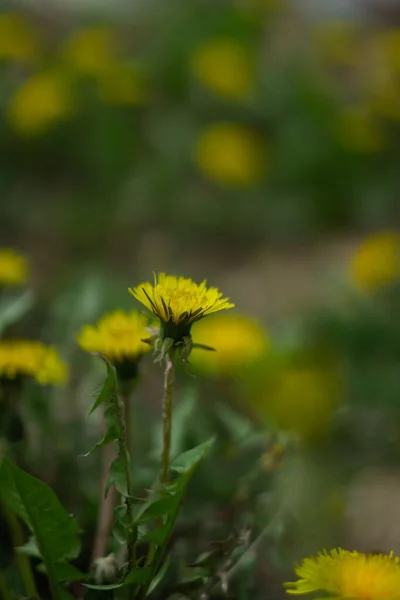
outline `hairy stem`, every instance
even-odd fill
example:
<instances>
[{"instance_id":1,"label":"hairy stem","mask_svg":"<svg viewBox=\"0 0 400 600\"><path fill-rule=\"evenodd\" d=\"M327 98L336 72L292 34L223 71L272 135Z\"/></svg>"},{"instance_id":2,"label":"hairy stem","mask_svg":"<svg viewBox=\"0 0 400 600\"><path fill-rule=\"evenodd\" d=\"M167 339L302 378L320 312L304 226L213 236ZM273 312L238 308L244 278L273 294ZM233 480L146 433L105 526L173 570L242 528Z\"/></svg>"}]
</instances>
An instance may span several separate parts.
<instances>
[{"instance_id":1,"label":"hairy stem","mask_svg":"<svg viewBox=\"0 0 400 600\"><path fill-rule=\"evenodd\" d=\"M120 456L122 457L125 468L125 472L127 495L125 498L125 502L127 509L127 516L129 520L129 529L127 545L128 557L128 573L135 565L136 559L135 546L137 538L137 533L134 520L133 499L133 482L131 466L131 459L128 447L127 430L125 406L124 402L117 396L116 400L117 416L121 424L121 437L118 442ZM136 587L134 584L129 592L129 599L134 598Z\"/></svg>"},{"instance_id":2,"label":"hairy stem","mask_svg":"<svg viewBox=\"0 0 400 600\"><path fill-rule=\"evenodd\" d=\"M97 528L94 541L91 560L91 564L98 558L105 556L107 552L107 544L112 526L113 516L113 512L116 502L117 495L115 486L111 486L107 496L105 496L105 491L108 478L108 473L111 465L115 457L115 451L113 445L107 445L103 447L102 462L103 462L102 469L100 486L101 492L101 497Z\"/></svg>"},{"instance_id":3,"label":"hairy stem","mask_svg":"<svg viewBox=\"0 0 400 600\"><path fill-rule=\"evenodd\" d=\"M169 479L170 455L171 440L172 420L172 399L174 375L174 363L170 352L166 357L166 364L164 378L163 418L163 439L161 463L160 483L167 483Z\"/></svg>"},{"instance_id":4,"label":"hairy stem","mask_svg":"<svg viewBox=\"0 0 400 600\"><path fill-rule=\"evenodd\" d=\"M15 553L18 566L24 585L27 596L32 597L39 598L29 558L25 555L17 551ZM15 548L23 545L24 541L24 535L18 518L13 511L9 509L5 503L2 503L2 510L10 530L11 538L13 547Z\"/></svg>"}]
</instances>

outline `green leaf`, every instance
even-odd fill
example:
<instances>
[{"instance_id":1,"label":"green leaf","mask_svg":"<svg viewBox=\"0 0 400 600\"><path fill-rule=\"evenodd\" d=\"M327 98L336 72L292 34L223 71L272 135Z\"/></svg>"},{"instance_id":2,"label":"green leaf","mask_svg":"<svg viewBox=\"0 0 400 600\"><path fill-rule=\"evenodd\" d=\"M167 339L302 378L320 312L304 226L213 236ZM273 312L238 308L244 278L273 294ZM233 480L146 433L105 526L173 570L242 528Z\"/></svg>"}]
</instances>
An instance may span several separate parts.
<instances>
[{"instance_id":1,"label":"green leaf","mask_svg":"<svg viewBox=\"0 0 400 600\"><path fill-rule=\"evenodd\" d=\"M168 555L166 559L154 578L152 580L148 590L147 595L150 595L160 584L164 578L168 570L170 563L171 559L171 555Z\"/></svg>"},{"instance_id":2,"label":"green leaf","mask_svg":"<svg viewBox=\"0 0 400 600\"><path fill-rule=\"evenodd\" d=\"M82 456L86 457L88 456L98 449L103 446L111 443L120 439L121 435L121 426L117 418L116 414L116 410L114 404L110 403L107 407L104 414L106 425L106 431L102 438L85 454Z\"/></svg>"},{"instance_id":3,"label":"green leaf","mask_svg":"<svg viewBox=\"0 0 400 600\"><path fill-rule=\"evenodd\" d=\"M54 572L58 582L69 582L83 580L88 576L82 572L74 566L65 561L63 562L54 563ZM43 563L37 566L37 570L40 572L46 573L46 569Z\"/></svg>"},{"instance_id":4,"label":"green leaf","mask_svg":"<svg viewBox=\"0 0 400 600\"><path fill-rule=\"evenodd\" d=\"M99 585L93 584L89 584L83 583L84 587L95 590L110 590L117 589L123 587L124 583L108 584Z\"/></svg>"},{"instance_id":5,"label":"green leaf","mask_svg":"<svg viewBox=\"0 0 400 600\"><path fill-rule=\"evenodd\" d=\"M171 495L153 500L149 503L146 503L135 519L136 524L142 524L159 518L172 513L176 509L179 504L180 500L179 496L175 495Z\"/></svg>"},{"instance_id":6,"label":"green leaf","mask_svg":"<svg viewBox=\"0 0 400 600\"><path fill-rule=\"evenodd\" d=\"M171 469L179 473L185 474L190 473L197 468L198 465L214 444L215 438L211 438L211 439L204 443L193 448L183 453L175 459L171 465Z\"/></svg>"},{"instance_id":7,"label":"green leaf","mask_svg":"<svg viewBox=\"0 0 400 600\"><path fill-rule=\"evenodd\" d=\"M32 291L28 290L18 297L2 302L0 306L0 335L9 326L15 323L24 316L33 305L35 297Z\"/></svg>"},{"instance_id":8,"label":"green leaf","mask_svg":"<svg viewBox=\"0 0 400 600\"><path fill-rule=\"evenodd\" d=\"M137 583L141 584L145 583L153 571L151 567L134 567L128 574L124 581L124 585L126 584Z\"/></svg>"},{"instance_id":9,"label":"green leaf","mask_svg":"<svg viewBox=\"0 0 400 600\"><path fill-rule=\"evenodd\" d=\"M61 596L57 583L57 563L76 558L80 550L80 543L77 523L65 510L52 490L44 483L17 467L7 459L3 459L0 469L0 499L24 521L32 533L46 568L53 594L56 598Z\"/></svg>"},{"instance_id":10,"label":"green leaf","mask_svg":"<svg viewBox=\"0 0 400 600\"><path fill-rule=\"evenodd\" d=\"M99 353L93 353L94 355L99 357L105 362L107 369L107 374L106 379L97 398L92 407L89 415L93 413L99 406L111 398L112 396L116 395L117 383L117 379L115 367L113 366L105 356Z\"/></svg>"},{"instance_id":11,"label":"green leaf","mask_svg":"<svg viewBox=\"0 0 400 600\"><path fill-rule=\"evenodd\" d=\"M113 462L110 467L108 479L106 487L106 496L112 484L116 485L114 486L120 494L126 497L128 495L126 479L126 475L125 466L123 458L119 452L117 458Z\"/></svg>"}]
</instances>

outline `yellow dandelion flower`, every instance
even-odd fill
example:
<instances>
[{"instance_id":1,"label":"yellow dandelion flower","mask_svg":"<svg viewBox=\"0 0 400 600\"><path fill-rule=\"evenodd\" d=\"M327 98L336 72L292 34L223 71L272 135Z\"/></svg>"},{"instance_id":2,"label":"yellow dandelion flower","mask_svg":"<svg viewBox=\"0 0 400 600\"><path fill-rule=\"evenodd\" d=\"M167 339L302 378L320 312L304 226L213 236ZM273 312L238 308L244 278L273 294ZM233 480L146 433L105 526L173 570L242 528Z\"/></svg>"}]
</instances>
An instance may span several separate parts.
<instances>
[{"instance_id":1,"label":"yellow dandelion flower","mask_svg":"<svg viewBox=\"0 0 400 600\"><path fill-rule=\"evenodd\" d=\"M366 239L356 251L350 262L349 269L349 276L350 280L355 287L363 291L374 291L392 284L400 278L400 235L394 232L383 232Z\"/></svg>"},{"instance_id":2,"label":"yellow dandelion flower","mask_svg":"<svg viewBox=\"0 0 400 600\"><path fill-rule=\"evenodd\" d=\"M82 349L90 353L95 352L103 354L111 361L115 363L121 363L125 361L135 361L149 350L149 345L141 341L149 336L147 329L148 319L143 315L135 311L131 311L127 313L121 310L117 310L103 316L96 325L85 325L82 330L77 339L78 343Z\"/></svg>"},{"instance_id":3,"label":"yellow dandelion flower","mask_svg":"<svg viewBox=\"0 0 400 600\"><path fill-rule=\"evenodd\" d=\"M325 551L312 558L305 558L300 565L296 566L295 571L299 578L296 582L286 583L287 593L299 595L322 591L326 593L325 598L360 600L396 600L400 598L400 569L399 558L394 556L392 552L388 555L382 554L365 554L354 551L347 551L340 548L331 550L329 553Z\"/></svg>"},{"instance_id":4,"label":"yellow dandelion flower","mask_svg":"<svg viewBox=\"0 0 400 600\"><path fill-rule=\"evenodd\" d=\"M353 66L357 65L359 59L360 37L360 30L357 23L349 21L333 21L317 26L312 33L317 47L318 52L321 57L334 65Z\"/></svg>"},{"instance_id":5,"label":"yellow dandelion flower","mask_svg":"<svg viewBox=\"0 0 400 600\"><path fill-rule=\"evenodd\" d=\"M24 135L35 135L41 133L71 113L73 109L73 103L72 90L68 82L62 73L55 71L36 73L18 88L11 101L9 108L9 117L11 124L15 130Z\"/></svg>"},{"instance_id":6,"label":"yellow dandelion flower","mask_svg":"<svg viewBox=\"0 0 400 600\"><path fill-rule=\"evenodd\" d=\"M154 274L154 283L144 282L133 289L129 288L131 294L160 320L161 326L161 339L171 338L176 342L180 341L185 337L190 337L190 331L192 324L210 314L234 307L234 304L230 303L216 287L207 288L207 281L197 284L188 278L171 276L161 272L158 276Z\"/></svg>"},{"instance_id":7,"label":"yellow dandelion flower","mask_svg":"<svg viewBox=\"0 0 400 600\"><path fill-rule=\"evenodd\" d=\"M249 381L249 390L246 397L249 404L252 408L256 419L261 423L269 426L273 423L282 430L293 432L302 440L307 443L318 442L326 433L331 423L335 411L340 401L341 393L340 377L338 372L331 363L324 366L315 366L305 362L290 362L281 364L261 364L256 366L260 368L259 380L256 373L253 381Z\"/></svg>"},{"instance_id":8,"label":"yellow dandelion flower","mask_svg":"<svg viewBox=\"0 0 400 600\"><path fill-rule=\"evenodd\" d=\"M134 63L123 63L121 62L114 65L107 71L102 74L98 79L97 86L100 98L105 102L117 105L142 105L146 100L148 96L148 91L143 72L139 65Z\"/></svg>"},{"instance_id":9,"label":"yellow dandelion flower","mask_svg":"<svg viewBox=\"0 0 400 600\"><path fill-rule=\"evenodd\" d=\"M78 30L67 39L61 51L64 60L66 64L76 71L84 75L95 76L101 75L113 67L117 54L117 33L112 27L103 25L96 25Z\"/></svg>"},{"instance_id":10,"label":"yellow dandelion flower","mask_svg":"<svg viewBox=\"0 0 400 600\"><path fill-rule=\"evenodd\" d=\"M193 337L196 343L202 344L213 347L216 352L206 352L195 348L191 354L191 361L193 365L201 370L212 374L233 375L238 375L247 367L256 361L269 346L269 340L264 332L257 322L244 316L227 314L213 317L200 322L193 327Z\"/></svg>"},{"instance_id":11,"label":"yellow dandelion flower","mask_svg":"<svg viewBox=\"0 0 400 600\"><path fill-rule=\"evenodd\" d=\"M0 13L0 59L9 60L13 60L23 62L32 62L37 58L40 48L39 40L36 32L32 25L22 15L15 12Z\"/></svg>"},{"instance_id":12,"label":"yellow dandelion flower","mask_svg":"<svg viewBox=\"0 0 400 600\"><path fill-rule=\"evenodd\" d=\"M66 365L55 348L47 346L38 341L12 340L0 340L0 378L15 379L21 376L30 376L37 380L41 385L52 384L64 384L67 379L68 370Z\"/></svg>"},{"instance_id":13,"label":"yellow dandelion flower","mask_svg":"<svg viewBox=\"0 0 400 600\"><path fill-rule=\"evenodd\" d=\"M374 152L382 150L385 144L381 127L379 121L368 106L363 106L359 107L349 107L342 110L337 121L337 136L344 146L350 149L363 152Z\"/></svg>"},{"instance_id":14,"label":"yellow dandelion flower","mask_svg":"<svg viewBox=\"0 0 400 600\"><path fill-rule=\"evenodd\" d=\"M216 93L232 99L240 99L244 97L251 91L253 83L253 62L248 47L231 38L217 38L206 42L199 46L195 51L191 59L191 67L193 72L196 77L202 84Z\"/></svg>"},{"instance_id":15,"label":"yellow dandelion flower","mask_svg":"<svg viewBox=\"0 0 400 600\"><path fill-rule=\"evenodd\" d=\"M197 141L194 153L194 159L200 171L210 180L228 187L246 187L257 183L262 179L264 172L264 145L260 135L248 128L237 124L221 122L213 125L201 133Z\"/></svg>"},{"instance_id":16,"label":"yellow dandelion flower","mask_svg":"<svg viewBox=\"0 0 400 600\"><path fill-rule=\"evenodd\" d=\"M0 286L5 285L17 285L26 282L28 275L28 262L26 258L15 251L10 249L0 249Z\"/></svg>"}]
</instances>

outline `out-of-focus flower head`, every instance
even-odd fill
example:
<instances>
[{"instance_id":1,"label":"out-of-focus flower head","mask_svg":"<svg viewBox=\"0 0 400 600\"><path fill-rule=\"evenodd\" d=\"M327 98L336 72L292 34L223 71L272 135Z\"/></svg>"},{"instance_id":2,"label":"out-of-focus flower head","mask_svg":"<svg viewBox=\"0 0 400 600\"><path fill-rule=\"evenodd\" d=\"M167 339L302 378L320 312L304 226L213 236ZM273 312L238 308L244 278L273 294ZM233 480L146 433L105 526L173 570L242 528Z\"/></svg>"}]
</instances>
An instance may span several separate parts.
<instances>
[{"instance_id":1,"label":"out-of-focus flower head","mask_svg":"<svg viewBox=\"0 0 400 600\"><path fill-rule=\"evenodd\" d=\"M29 63L33 62L37 59L40 52L40 42L37 32L31 23L18 12L0 12L0 60L5 60Z\"/></svg>"},{"instance_id":2,"label":"out-of-focus flower head","mask_svg":"<svg viewBox=\"0 0 400 600\"><path fill-rule=\"evenodd\" d=\"M54 70L36 73L24 82L16 91L10 102L9 111L9 119L12 126L18 133L28 136L41 134L72 113L74 108L73 88L63 72Z\"/></svg>"},{"instance_id":3,"label":"out-of-focus flower head","mask_svg":"<svg viewBox=\"0 0 400 600\"><path fill-rule=\"evenodd\" d=\"M319 364L305 353L305 357L290 356L282 358L273 358L260 363L252 381L247 382L248 389L245 398L253 412L256 420L267 426L276 426L280 429L294 433L302 440L308 443L316 442L326 437L330 427L334 413L341 400L341 378L334 359L326 359Z\"/></svg>"},{"instance_id":4,"label":"out-of-focus flower head","mask_svg":"<svg viewBox=\"0 0 400 600\"><path fill-rule=\"evenodd\" d=\"M200 349L194 349L191 355L191 361L198 370L215 375L232 375L239 376L245 368L253 364L269 347L269 340L263 328L254 320L241 315L231 314L221 314L203 320L194 326L192 333L194 342L213 347L216 352L205 352Z\"/></svg>"},{"instance_id":5,"label":"out-of-focus flower head","mask_svg":"<svg viewBox=\"0 0 400 600\"><path fill-rule=\"evenodd\" d=\"M135 106L144 104L148 97L148 86L142 69L139 64L132 62L120 62L113 65L108 71L103 73L102 77L98 77L97 86L99 96L103 101L111 104L118 105Z\"/></svg>"},{"instance_id":6,"label":"out-of-focus flower head","mask_svg":"<svg viewBox=\"0 0 400 600\"><path fill-rule=\"evenodd\" d=\"M201 133L196 144L194 158L198 169L210 180L227 187L238 188L246 188L258 183L264 177L265 163L265 149L262 137L251 129L235 123L221 122L210 126Z\"/></svg>"},{"instance_id":7,"label":"out-of-focus flower head","mask_svg":"<svg viewBox=\"0 0 400 600\"><path fill-rule=\"evenodd\" d=\"M338 139L346 148L361 152L377 152L383 149L385 145L382 128L379 120L369 106L356 106L354 107L345 107L340 111L336 125L336 131Z\"/></svg>"},{"instance_id":8,"label":"out-of-focus flower head","mask_svg":"<svg viewBox=\"0 0 400 600\"><path fill-rule=\"evenodd\" d=\"M368 238L359 246L352 258L349 265L349 275L351 283L358 289L364 291L375 291L390 285L399 280L400 276L400 235L391 231L379 233Z\"/></svg>"},{"instance_id":9,"label":"out-of-focus flower head","mask_svg":"<svg viewBox=\"0 0 400 600\"><path fill-rule=\"evenodd\" d=\"M140 284L134 288L129 288L129 292L152 313L160 319L161 332L160 330L161 339L171 338L175 342L182 342L185 337L190 338L192 325L207 315L234 307L234 304L230 303L216 287L207 287L206 280L199 284L188 278L171 276L161 272L158 276L154 274L154 283L146 282Z\"/></svg>"},{"instance_id":10,"label":"out-of-focus flower head","mask_svg":"<svg viewBox=\"0 0 400 600\"><path fill-rule=\"evenodd\" d=\"M105 25L95 25L79 29L70 36L65 42L61 52L62 57L66 65L75 71L83 75L96 77L110 70L116 61L118 56L117 48L118 42L118 37L117 32L113 27Z\"/></svg>"},{"instance_id":11,"label":"out-of-focus flower head","mask_svg":"<svg viewBox=\"0 0 400 600\"><path fill-rule=\"evenodd\" d=\"M0 340L0 378L10 379L12 380L22 376L28 376L32 377L39 383L43 385L51 384L56 385L60 385L65 384L68 374L67 364L62 360L58 352L55 348L47 346L40 342L36 341L14 340Z\"/></svg>"},{"instance_id":12,"label":"out-of-focus flower head","mask_svg":"<svg viewBox=\"0 0 400 600\"><path fill-rule=\"evenodd\" d=\"M233 38L214 38L203 43L196 48L191 59L192 70L195 76L203 85L219 95L232 99L241 99L247 96L253 87L253 61L249 47Z\"/></svg>"},{"instance_id":13,"label":"out-of-focus flower head","mask_svg":"<svg viewBox=\"0 0 400 600\"><path fill-rule=\"evenodd\" d=\"M360 57L360 50L362 42L361 38L359 25L353 21L337 21L331 20L316 25L313 32L313 37L318 55L324 60L333 65L342 66L356 66Z\"/></svg>"},{"instance_id":14,"label":"out-of-focus flower head","mask_svg":"<svg viewBox=\"0 0 400 600\"><path fill-rule=\"evenodd\" d=\"M77 339L78 343L83 350L91 353L96 352L104 355L115 365L120 375L126 375L130 378L136 377L137 365L140 358L149 351L150 346L141 340L148 338L148 319L140 313L135 311L125 312L120 309L103 316L96 325L84 325Z\"/></svg>"},{"instance_id":15,"label":"out-of-focus flower head","mask_svg":"<svg viewBox=\"0 0 400 600\"><path fill-rule=\"evenodd\" d=\"M7 286L18 285L26 282L28 278L28 261L24 256L11 249L0 249L0 286Z\"/></svg>"},{"instance_id":16,"label":"out-of-focus flower head","mask_svg":"<svg viewBox=\"0 0 400 600\"><path fill-rule=\"evenodd\" d=\"M381 554L366 554L355 551L348 551L340 548L331 550L329 553L325 551L314 557L303 559L301 564L296 566L295 571L299 578L297 581L285 584L288 594L301 595L316 592L322 592L321 598L330 598L358 600L394 600L399 597L400 581L400 569L399 558L390 553L389 555Z\"/></svg>"},{"instance_id":17,"label":"out-of-focus flower head","mask_svg":"<svg viewBox=\"0 0 400 600\"><path fill-rule=\"evenodd\" d=\"M367 101L369 105L377 114L389 119L400 119L400 105L399 101L400 87L400 29L391 29L380 31L369 37L368 56L368 69L364 74L364 89Z\"/></svg>"}]
</instances>

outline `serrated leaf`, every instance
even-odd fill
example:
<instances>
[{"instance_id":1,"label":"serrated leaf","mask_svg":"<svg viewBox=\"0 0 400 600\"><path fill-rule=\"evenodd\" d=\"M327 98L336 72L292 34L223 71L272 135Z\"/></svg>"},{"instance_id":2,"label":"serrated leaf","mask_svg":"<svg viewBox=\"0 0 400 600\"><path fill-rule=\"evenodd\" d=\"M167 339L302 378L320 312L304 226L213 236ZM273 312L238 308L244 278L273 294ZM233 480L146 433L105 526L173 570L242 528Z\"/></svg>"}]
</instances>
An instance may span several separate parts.
<instances>
[{"instance_id":1,"label":"serrated leaf","mask_svg":"<svg viewBox=\"0 0 400 600\"><path fill-rule=\"evenodd\" d=\"M107 374L106 379L97 398L92 407L90 411L89 415L93 413L100 405L107 401L111 397L116 394L117 384L117 380L115 367L113 366L105 356L99 353L94 353L94 355L99 357L105 362L107 369Z\"/></svg>"},{"instance_id":2,"label":"serrated leaf","mask_svg":"<svg viewBox=\"0 0 400 600\"><path fill-rule=\"evenodd\" d=\"M12 463L5 457L0 467L0 497L5 504L23 520L32 533L45 566L49 578L54 588L57 587L57 564L77 557L80 550L80 542L77 523L65 510L54 493L46 484L27 473Z\"/></svg>"},{"instance_id":3,"label":"serrated leaf","mask_svg":"<svg viewBox=\"0 0 400 600\"><path fill-rule=\"evenodd\" d=\"M121 495L126 497L128 494L126 480L125 466L123 458L119 452L117 457L110 466L108 479L106 487L106 495L113 484L117 490Z\"/></svg>"},{"instance_id":4,"label":"serrated leaf","mask_svg":"<svg viewBox=\"0 0 400 600\"><path fill-rule=\"evenodd\" d=\"M105 420L106 424L106 431L102 438L85 454L82 456L86 457L88 456L101 447L109 444L119 439L121 435L121 426L117 418L115 408L113 404L110 404L106 409L104 415Z\"/></svg>"},{"instance_id":5,"label":"serrated leaf","mask_svg":"<svg viewBox=\"0 0 400 600\"><path fill-rule=\"evenodd\" d=\"M40 552L37 546L37 544L34 537L30 537L28 541L23 545L20 546L15 549L22 554L33 557L34 558L41 558Z\"/></svg>"},{"instance_id":6,"label":"serrated leaf","mask_svg":"<svg viewBox=\"0 0 400 600\"><path fill-rule=\"evenodd\" d=\"M180 500L178 496L173 495L160 498L156 499L145 505L142 511L138 515L135 520L137 524L142 524L159 518L173 513L176 509L179 504Z\"/></svg>"},{"instance_id":7,"label":"serrated leaf","mask_svg":"<svg viewBox=\"0 0 400 600\"><path fill-rule=\"evenodd\" d=\"M126 528L118 521L117 520L114 524L112 529L112 533L115 539L118 543L122 545L127 543L128 539L128 532Z\"/></svg>"},{"instance_id":8,"label":"serrated leaf","mask_svg":"<svg viewBox=\"0 0 400 600\"><path fill-rule=\"evenodd\" d=\"M179 473L184 474L190 472L195 469L214 444L215 438L211 438L211 439L204 443L198 446L183 453L175 459L171 465L171 469Z\"/></svg>"}]
</instances>

